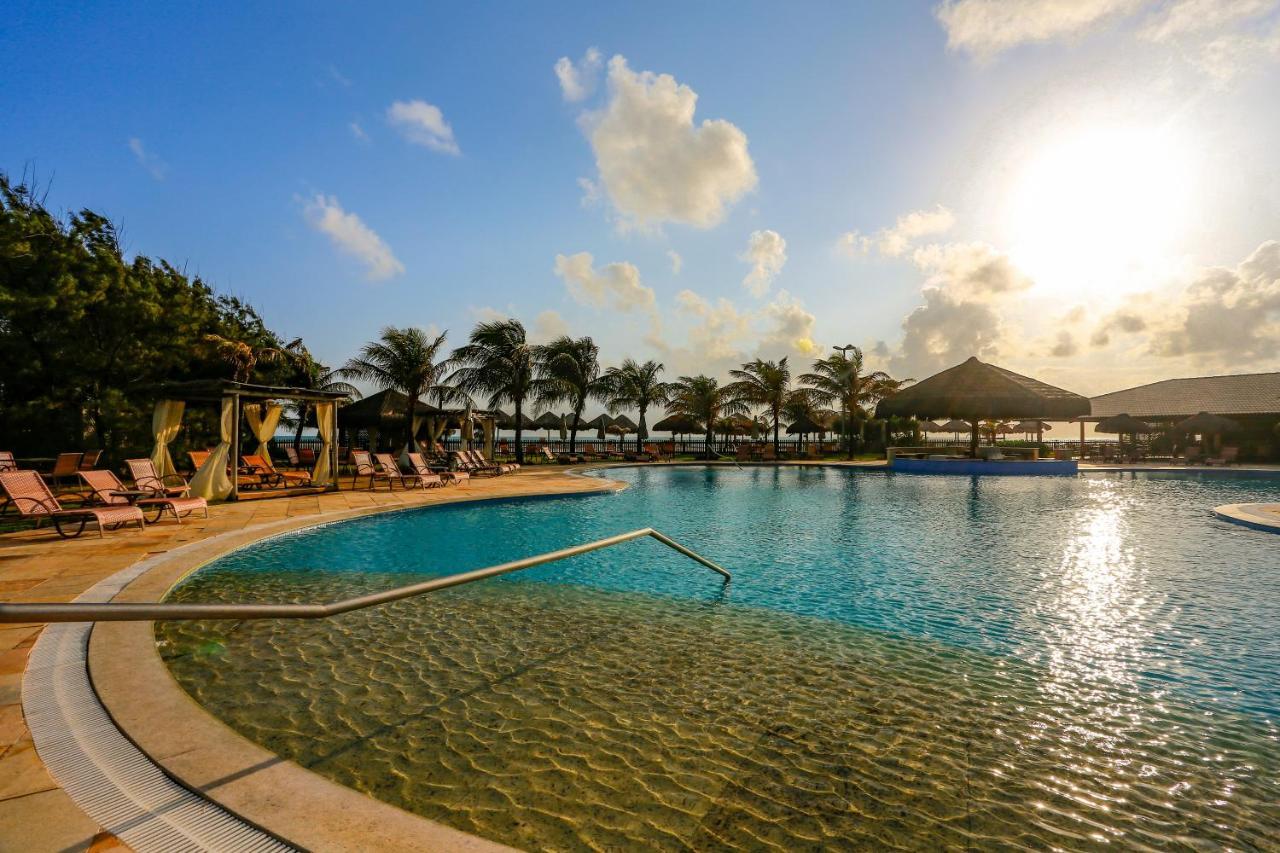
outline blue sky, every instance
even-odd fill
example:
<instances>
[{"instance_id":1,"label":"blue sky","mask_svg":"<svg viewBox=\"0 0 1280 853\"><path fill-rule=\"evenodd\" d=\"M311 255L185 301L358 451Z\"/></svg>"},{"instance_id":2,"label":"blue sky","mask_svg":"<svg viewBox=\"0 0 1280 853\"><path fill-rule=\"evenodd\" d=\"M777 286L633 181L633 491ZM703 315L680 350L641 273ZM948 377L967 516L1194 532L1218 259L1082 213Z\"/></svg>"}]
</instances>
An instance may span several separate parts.
<instances>
[{"instance_id":1,"label":"blue sky","mask_svg":"<svg viewBox=\"0 0 1280 853\"><path fill-rule=\"evenodd\" d=\"M918 377L974 354L1091 394L1165 376L1276 368L1280 334L1280 185L1274 165L1280 24L1274 0L1086 0L1072 8L1040 0L950 2L757 4L267 4L243 9L191 4L15 4L0 35L0 169L52 179L52 205L99 209L124 225L130 250L185 264L221 290L248 298L282 334L304 336L319 358L338 364L389 323L447 329L456 345L478 318L514 314L539 337L562 331L596 336L608 359L659 357L675 373L718 372L755 355L803 360L843 342L863 345L875 365ZM554 68L563 56L585 91L565 89ZM697 93L691 123L676 103Z\"/></svg>"}]
</instances>

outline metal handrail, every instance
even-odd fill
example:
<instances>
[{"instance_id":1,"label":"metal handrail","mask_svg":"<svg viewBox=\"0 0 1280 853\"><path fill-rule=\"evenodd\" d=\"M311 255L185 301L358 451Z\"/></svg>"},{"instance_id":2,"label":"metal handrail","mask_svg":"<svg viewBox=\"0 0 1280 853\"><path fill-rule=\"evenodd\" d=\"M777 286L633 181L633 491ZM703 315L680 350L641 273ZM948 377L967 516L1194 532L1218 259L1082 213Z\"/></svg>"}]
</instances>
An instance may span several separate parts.
<instances>
[{"instance_id":1,"label":"metal handrail","mask_svg":"<svg viewBox=\"0 0 1280 853\"><path fill-rule=\"evenodd\" d=\"M192 604L170 603L0 603L0 623L145 621L280 619L310 619L325 618L526 569L620 544L647 536L722 575L727 583L731 578L730 572L652 528L644 528L571 547L493 566L433 579L420 583L326 604Z\"/></svg>"}]
</instances>

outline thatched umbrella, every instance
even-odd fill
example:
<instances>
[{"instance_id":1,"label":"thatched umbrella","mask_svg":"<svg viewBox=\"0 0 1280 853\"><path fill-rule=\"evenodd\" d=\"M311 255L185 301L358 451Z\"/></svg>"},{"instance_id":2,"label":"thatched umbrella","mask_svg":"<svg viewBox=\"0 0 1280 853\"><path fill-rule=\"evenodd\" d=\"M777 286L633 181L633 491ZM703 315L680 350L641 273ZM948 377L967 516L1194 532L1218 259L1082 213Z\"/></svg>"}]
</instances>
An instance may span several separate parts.
<instances>
[{"instance_id":1,"label":"thatched umbrella","mask_svg":"<svg viewBox=\"0 0 1280 853\"><path fill-rule=\"evenodd\" d=\"M805 438L812 434L816 434L820 435L824 433L828 430L827 426L808 416L804 416L787 426L785 432L789 435L801 435L801 447L803 447Z\"/></svg>"},{"instance_id":2,"label":"thatched umbrella","mask_svg":"<svg viewBox=\"0 0 1280 853\"><path fill-rule=\"evenodd\" d=\"M1221 433L1236 431L1242 427L1236 420L1202 411L1201 412L1176 424L1174 429L1182 433L1217 437L1219 441Z\"/></svg>"},{"instance_id":3,"label":"thatched umbrella","mask_svg":"<svg viewBox=\"0 0 1280 853\"><path fill-rule=\"evenodd\" d=\"M942 433L947 431L943 426L932 420L924 420L919 423L919 428L921 432L928 433Z\"/></svg>"},{"instance_id":4,"label":"thatched umbrella","mask_svg":"<svg viewBox=\"0 0 1280 853\"><path fill-rule=\"evenodd\" d=\"M605 441L607 428L612 425L612 421L607 414L602 413L594 418L581 424L580 427L595 429L597 432L597 440Z\"/></svg>"},{"instance_id":5,"label":"thatched umbrella","mask_svg":"<svg viewBox=\"0 0 1280 853\"><path fill-rule=\"evenodd\" d=\"M972 425L968 422L960 419L952 419L940 426L942 431L953 433L953 440L958 441L960 433L966 433L970 431Z\"/></svg>"},{"instance_id":6,"label":"thatched umbrella","mask_svg":"<svg viewBox=\"0 0 1280 853\"><path fill-rule=\"evenodd\" d=\"M545 430L547 441L550 441L550 434L552 430L560 429L562 422L560 416L554 414L547 410L532 421L533 428L537 430Z\"/></svg>"},{"instance_id":7,"label":"thatched umbrella","mask_svg":"<svg viewBox=\"0 0 1280 853\"><path fill-rule=\"evenodd\" d=\"M1013 432L1020 432L1029 437L1030 433L1035 433L1037 443L1041 443L1043 439L1041 434L1045 431L1052 431L1052 426L1041 420L1023 420L1013 426Z\"/></svg>"},{"instance_id":8,"label":"thatched umbrella","mask_svg":"<svg viewBox=\"0 0 1280 853\"><path fill-rule=\"evenodd\" d=\"M695 419L682 415L671 415L652 424L651 430L670 433L674 436L693 434L700 434L704 432L704 426Z\"/></svg>"},{"instance_id":9,"label":"thatched umbrella","mask_svg":"<svg viewBox=\"0 0 1280 853\"><path fill-rule=\"evenodd\" d=\"M875 417L886 418L896 415L922 417L957 417L972 421L971 434L971 452L976 456L978 441L978 421L985 419L1043 417L1065 420L1091 412L1088 398L972 358L906 388L878 402Z\"/></svg>"},{"instance_id":10,"label":"thatched umbrella","mask_svg":"<svg viewBox=\"0 0 1280 853\"><path fill-rule=\"evenodd\" d=\"M1136 435L1154 432L1157 430L1147 423L1131 416L1126 413L1122 413L1102 420L1095 427L1095 432L1113 434L1118 434L1121 451L1123 448L1123 436L1127 434L1134 437L1134 443L1136 447Z\"/></svg>"}]
</instances>

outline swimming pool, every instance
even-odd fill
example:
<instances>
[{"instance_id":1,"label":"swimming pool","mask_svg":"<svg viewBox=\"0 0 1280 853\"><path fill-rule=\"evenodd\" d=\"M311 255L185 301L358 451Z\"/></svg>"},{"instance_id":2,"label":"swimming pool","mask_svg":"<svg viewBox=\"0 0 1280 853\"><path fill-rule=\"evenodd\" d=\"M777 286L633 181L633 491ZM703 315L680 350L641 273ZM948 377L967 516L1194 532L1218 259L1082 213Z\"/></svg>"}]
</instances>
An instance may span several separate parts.
<instances>
[{"instance_id":1,"label":"swimming pool","mask_svg":"<svg viewBox=\"0 0 1280 853\"><path fill-rule=\"evenodd\" d=\"M529 848L705 847L920 847L1005 844L1040 847L1223 845L1264 848L1280 835L1280 538L1214 520L1207 509L1218 504L1275 499L1280 480L1162 474L1092 474L1075 477L975 478L883 474L832 468L650 467L607 471L631 487L612 495L449 506L369 517L267 540L203 568L174 591L176 601L306 601L342 597L538 553L642 526L653 526L732 570L732 584L653 542L642 541L513 575L322 622L171 623L158 630L163 654L180 683L215 714L263 746L351 787L464 830Z\"/></svg>"}]
</instances>

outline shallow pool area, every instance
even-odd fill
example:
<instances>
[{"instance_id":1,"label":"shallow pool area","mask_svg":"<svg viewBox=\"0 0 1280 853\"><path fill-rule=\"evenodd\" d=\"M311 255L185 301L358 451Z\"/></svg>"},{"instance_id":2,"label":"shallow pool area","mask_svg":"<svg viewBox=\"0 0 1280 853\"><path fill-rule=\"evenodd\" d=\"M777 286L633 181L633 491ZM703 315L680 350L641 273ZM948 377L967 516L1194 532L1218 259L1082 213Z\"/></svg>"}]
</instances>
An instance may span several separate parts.
<instances>
[{"instance_id":1,"label":"shallow pool area","mask_svg":"<svg viewBox=\"0 0 1280 853\"><path fill-rule=\"evenodd\" d=\"M1210 506L1276 499L1280 480L1157 474L1089 474L1076 477L979 478L890 474L821 467L709 468L690 466L606 471L630 487L610 495L459 505L366 517L268 540L208 565L174 590L173 599L196 601L310 601L334 599L542 552L642 526L653 526L732 570L732 583L650 541L641 541L514 575L321 622L171 623L158 630L162 653L182 685L214 714L265 747L358 790L453 826L517 846L541 849L919 847L1005 844L1032 847L1268 846L1280 831L1280 539L1213 519Z\"/></svg>"}]
</instances>

